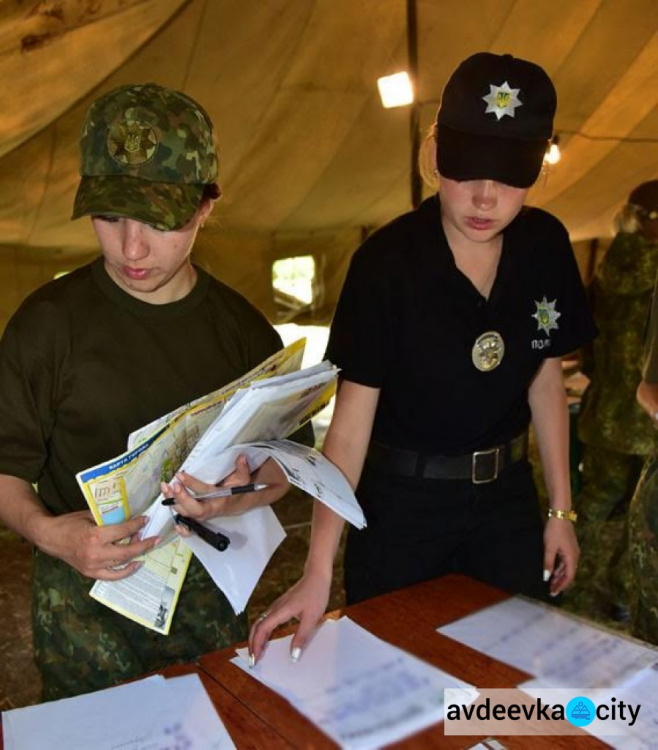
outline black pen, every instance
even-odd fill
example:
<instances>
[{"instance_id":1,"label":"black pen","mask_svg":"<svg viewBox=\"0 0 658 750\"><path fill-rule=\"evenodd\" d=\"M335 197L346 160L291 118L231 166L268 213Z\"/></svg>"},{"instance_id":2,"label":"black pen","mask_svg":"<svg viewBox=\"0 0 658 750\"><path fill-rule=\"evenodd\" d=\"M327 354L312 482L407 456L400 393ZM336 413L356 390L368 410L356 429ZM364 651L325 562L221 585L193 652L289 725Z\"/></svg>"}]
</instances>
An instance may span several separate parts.
<instances>
[{"instance_id":1,"label":"black pen","mask_svg":"<svg viewBox=\"0 0 658 750\"><path fill-rule=\"evenodd\" d=\"M268 488L269 484L257 483L230 487L223 487L211 492L197 495L192 492L188 491L196 500L201 501L208 499L220 497L226 497L253 492L261 491ZM172 497L167 497L162 500L161 504L165 506L170 506L175 504L176 500Z\"/></svg>"},{"instance_id":2,"label":"black pen","mask_svg":"<svg viewBox=\"0 0 658 750\"><path fill-rule=\"evenodd\" d=\"M183 516L175 513L174 518L175 523L184 526L202 539L216 549L220 551L226 550L230 543L230 539L225 535L220 532L210 529L192 518Z\"/></svg>"}]
</instances>

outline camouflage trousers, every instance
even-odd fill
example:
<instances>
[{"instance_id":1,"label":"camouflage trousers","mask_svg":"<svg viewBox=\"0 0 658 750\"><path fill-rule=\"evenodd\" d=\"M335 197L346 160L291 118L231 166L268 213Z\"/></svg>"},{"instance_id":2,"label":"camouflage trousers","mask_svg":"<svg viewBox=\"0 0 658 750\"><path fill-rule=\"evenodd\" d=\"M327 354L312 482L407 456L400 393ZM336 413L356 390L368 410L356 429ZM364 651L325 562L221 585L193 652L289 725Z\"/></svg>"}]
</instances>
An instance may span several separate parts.
<instances>
[{"instance_id":1,"label":"camouflage trousers","mask_svg":"<svg viewBox=\"0 0 658 750\"><path fill-rule=\"evenodd\" d=\"M574 507L580 516L576 527L581 553L576 581L567 598L584 614L594 616L601 614L609 615L612 605L627 606L630 586L630 565L628 547L628 508L643 467L646 457L621 453L584 444L582 451L582 489L574 499Z\"/></svg>"},{"instance_id":2,"label":"camouflage trousers","mask_svg":"<svg viewBox=\"0 0 658 750\"><path fill-rule=\"evenodd\" d=\"M165 636L150 630L109 609L88 596L94 581L81 575L66 563L36 551L34 562L32 612L35 660L42 677L44 700L53 700L102 689L175 663L190 662L206 652L222 648L247 638L246 614L236 617L229 603L198 561L192 557L169 634Z\"/></svg>"},{"instance_id":3,"label":"camouflage trousers","mask_svg":"<svg viewBox=\"0 0 658 750\"><path fill-rule=\"evenodd\" d=\"M641 477L629 510L629 542L631 569L631 586L630 595L631 617L631 631L634 636L658 645L658 454L647 463Z\"/></svg>"}]
</instances>

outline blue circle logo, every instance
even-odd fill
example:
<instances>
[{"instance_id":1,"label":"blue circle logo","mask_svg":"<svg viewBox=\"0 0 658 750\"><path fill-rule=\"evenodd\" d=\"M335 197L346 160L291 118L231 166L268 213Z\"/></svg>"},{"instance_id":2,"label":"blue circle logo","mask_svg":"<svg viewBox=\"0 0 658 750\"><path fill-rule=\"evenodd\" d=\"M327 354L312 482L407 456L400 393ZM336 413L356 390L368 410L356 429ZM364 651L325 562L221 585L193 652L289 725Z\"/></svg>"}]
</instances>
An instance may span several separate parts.
<instances>
[{"instance_id":1,"label":"blue circle logo","mask_svg":"<svg viewBox=\"0 0 658 750\"><path fill-rule=\"evenodd\" d=\"M592 701L588 698L583 696L578 696L569 701L566 708L566 718L574 725L580 727L589 725L596 717L596 707Z\"/></svg>"}]
</instances>

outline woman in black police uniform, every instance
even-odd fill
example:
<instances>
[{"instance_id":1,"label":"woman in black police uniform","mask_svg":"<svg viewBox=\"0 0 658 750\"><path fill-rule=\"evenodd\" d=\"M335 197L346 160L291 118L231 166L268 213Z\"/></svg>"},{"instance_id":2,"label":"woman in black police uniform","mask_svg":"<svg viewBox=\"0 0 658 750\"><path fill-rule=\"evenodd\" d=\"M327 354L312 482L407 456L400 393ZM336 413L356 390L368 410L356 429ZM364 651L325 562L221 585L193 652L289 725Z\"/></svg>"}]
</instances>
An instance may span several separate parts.
<instances>
[{"instance_id":1,"label":"woman in black police uniform","mask_svg":"<svg viewBox=\"0 0 658 750\"><path fill-rule=\"evenodd\" d=\"M538 65L512 57L481 53L467 59L455 70L444 91L432 142L441 192L373 234L354 255L333 322L326 356L341 368L341 384L324 451L356 487L369 525L364 531L350 529L345 560L345 585L349 603L450 572L467 574L508 590L539 597L564 591L575 575L578 548L572 523L568 462L568 414L560 359L596 334L566 230L554 216L523 205L528 189L539 175L552 130L557 95L549 78ZM316 502L311 544L303 578L251 629L251 649L256 659L272 629L293 616L302 621L292 645L295 659L327 605L333 560L343 526L340 518ZM527 430L533 422L550 500L549 519L542 519L527 451Z\"/></svg>"}]
</instances>

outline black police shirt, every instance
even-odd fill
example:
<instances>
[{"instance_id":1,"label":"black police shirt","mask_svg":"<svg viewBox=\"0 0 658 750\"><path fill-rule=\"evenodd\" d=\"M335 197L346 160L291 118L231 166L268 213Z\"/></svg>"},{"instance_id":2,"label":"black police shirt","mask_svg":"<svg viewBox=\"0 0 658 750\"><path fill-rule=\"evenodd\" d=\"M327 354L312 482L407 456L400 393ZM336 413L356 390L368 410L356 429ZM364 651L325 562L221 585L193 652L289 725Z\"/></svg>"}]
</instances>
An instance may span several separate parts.
<instances>
[{"instance_id":1,"label":"black police shirt","mask_svg":"<svg viewBox=\"0 0 658 750\"><path fill-rule=\"evenodd\" d=\"M439 196L432 196L414 211L401 216L372 234L353 256L333 320L326 356L341 369L341 379L381 389L372 439L394 447L452 455L490 448L520 434L529 424L528 388L544 359L571 353L597 335L566 229L556 218L540 209L525 207L506 229L497 275L488 300L481 295L456 265L441 225ZM478 338L493 331L502 341L504 352L498 366L485 371L475 365L473 349Z\"/></svg>"}]
</instances>

